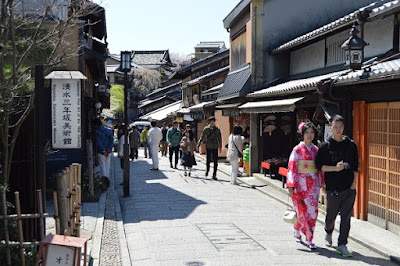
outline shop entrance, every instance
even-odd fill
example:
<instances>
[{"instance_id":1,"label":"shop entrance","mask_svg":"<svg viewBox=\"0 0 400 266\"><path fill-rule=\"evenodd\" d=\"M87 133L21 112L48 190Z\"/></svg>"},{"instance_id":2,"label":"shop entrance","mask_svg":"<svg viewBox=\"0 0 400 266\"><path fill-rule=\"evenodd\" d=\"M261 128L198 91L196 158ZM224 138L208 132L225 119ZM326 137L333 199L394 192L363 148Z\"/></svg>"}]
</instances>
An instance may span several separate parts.
<instances>
[{"instance_id":1,"label":"shop entrance","mask_svg":"<svg viewBox=\"0 0 400 266\"><path fill-rule=\"evenodd\" d=\"M400 229L400 134L400 102L392 102L388 103L376 103L368 104L368 165L367 169L368 177L368 182L367 195L368 199L367 208L369 221L391 231L396 232Z\"/></svg>"}]
</instances>

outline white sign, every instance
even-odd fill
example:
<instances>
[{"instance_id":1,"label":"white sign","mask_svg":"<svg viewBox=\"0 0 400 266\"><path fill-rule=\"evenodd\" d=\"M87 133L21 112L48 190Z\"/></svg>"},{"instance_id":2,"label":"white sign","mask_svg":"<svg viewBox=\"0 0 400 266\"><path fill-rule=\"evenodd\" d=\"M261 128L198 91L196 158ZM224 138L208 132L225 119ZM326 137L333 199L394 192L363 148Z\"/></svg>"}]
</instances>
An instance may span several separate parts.
<instances>
[{"instance_id":1,"label":"white sign","mask_svg":"<svg viewBox=\"0 0 400 266\"><path fill-rule=\"evenodd\" d=\"M48 248L46 264L49 265L54 265L54 266L58 265L71 266L75 265L74 261L74 257L75 249L66 246L50 245L49 244Z\"/></svg>"},{"instance_id":2,"label":"white sign","mask_svg":"<svg viewBox=\"0 0 400 266\"><path fill-rule=\"evenodd\" d=\"M324 141L327 141L328 138L333 136L332 131L330 129L329 125L325 125Z\"/></svg>"},{"instance_id":3,"label":"white sign","mask_svg":"<svg viewBox=\"0 0 400 266\"><path fill-rule=\"evenodd\" d=\"M52 149L77 149L81 148L81 79L52 79L52 91L51 95L52 109Z\"/></svg>"}]
</instances>

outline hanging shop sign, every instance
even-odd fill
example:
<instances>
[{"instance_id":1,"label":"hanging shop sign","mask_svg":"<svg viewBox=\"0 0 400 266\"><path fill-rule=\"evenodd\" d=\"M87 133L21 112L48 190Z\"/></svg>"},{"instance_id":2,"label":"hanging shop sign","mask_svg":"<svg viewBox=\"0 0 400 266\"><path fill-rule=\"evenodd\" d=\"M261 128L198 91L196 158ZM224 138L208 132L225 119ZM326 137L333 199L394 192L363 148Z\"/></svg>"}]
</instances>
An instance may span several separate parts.
<instances>
[{"instance_id":1,"label":"hanging shop sign","mask_svg":"<svg viewBox=\"0 0 400 266\"><path fill-rule=\"evenodd\" d=\"M86 78L80 72L74 71L55 71L46 77L47 79L51 79L51 101L52 117L51 121L52 135L52 149L80 149L82 144L82 127L81 125L82 121L81 88L81 80Z\"/></svg>"}]
</instances>

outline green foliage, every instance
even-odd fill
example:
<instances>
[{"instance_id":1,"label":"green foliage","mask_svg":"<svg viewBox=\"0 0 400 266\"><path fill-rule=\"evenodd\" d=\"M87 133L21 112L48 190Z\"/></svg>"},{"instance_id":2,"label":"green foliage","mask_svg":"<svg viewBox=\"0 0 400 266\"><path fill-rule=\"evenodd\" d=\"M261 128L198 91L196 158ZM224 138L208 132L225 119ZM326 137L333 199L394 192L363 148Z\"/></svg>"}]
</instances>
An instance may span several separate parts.
<instances>
[{"instance_id":1,"label":"green foliage","mask_svg":"<svg viewBox=\"0 0 400 266\"><path fill-rule=\"evenodd\" d=\"M110 108L112 113L114 114L119 112L123 112L124 108L124 86L122 85L113 85L110 90L110 96L111 108Z\"/></svg>"},{"instance_id":2,"label":"green foliage","mask_svg":"<svg viewBox=\"0 0 400 266\"><path fill-rule=\"evenodd\" d=\"M85 202L89 202L98 201L102 192L106 191L108 189L107 184L103 183L101 177L101 173L95 171L94 174L93 180L94 186L94 194L93 198L90 194L89 183L89 176L88 171L86 171L83 176L82 181L82 201Z\"/></svg>"},{"instance_id":3,"label":"green foliage","mask_svg":"<svg viewBox=\"0 0 400 266\"><path fill-rule=\"evenodd\" d=\"M24 251L25 257L25 265L30 266L36 265L35 264L38 253L37 252L37 248L34 246L27 246L29 247L25 247ZM20 254L20 249L17 247L15 247L10 249L11 257L11 261L12 265L22 265L22 262ZM0 261L2 262L6 262L6 249L1 247L0 252ZM10 243L16 243L11 241L10 241Z\"/></svg>"}]
</instances>

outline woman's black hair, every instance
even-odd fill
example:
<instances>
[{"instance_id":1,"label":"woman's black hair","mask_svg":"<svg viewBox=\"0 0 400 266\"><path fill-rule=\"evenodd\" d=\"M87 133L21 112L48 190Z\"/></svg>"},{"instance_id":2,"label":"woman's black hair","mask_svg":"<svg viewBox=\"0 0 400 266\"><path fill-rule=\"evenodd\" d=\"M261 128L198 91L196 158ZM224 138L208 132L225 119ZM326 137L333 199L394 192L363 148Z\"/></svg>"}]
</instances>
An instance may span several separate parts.
<instances>
[{"instance_id":1,"label":"woman's black hair","mask_svg":"<svg viewBox=\"0 0 400 266\"><path fill-rule=\"evenodd\" d=\"M241 135L242 133L242 127L240 125L236 125L233 130L233 133L231 134L236 135Z\"/></svg>"},{"instance_id":2,"label":"woman's black hair","mask_svg":"<svg viewBox=\"0 0 400 266\"><path fill-rule=\"evenodd\" d=\"M184 134L189 133L189 139L191 142L194 138L194 135L192 130L186 130L185 129Z\"/></svg>"},{"instance_id":3,"label":"woman's black hair","mask_svg":"<svg viewBox=\"0 0 400 266\"><path fill-rule=\"evenodd\" d=\"M118 141L123 134L124 136L124 125L126 124L122 124L118 126L118 130L117 135ZM119 131L123 130L122 131L122 132Z\"/></svg>"},{"instance_id":4,"label":"woman's black hair","mask_svg":"<svg viewBox=\"0 0 400 266\"><path fill-rule=\"evenodd\" d=\"M315 139L317 139L318 135L318 131L314 124L312 122L308 122L302 127L301 131L302 139L304 139L304 135L307 129L312 128L315 134L314 140Z\"/></svg>"}]
</instances>

